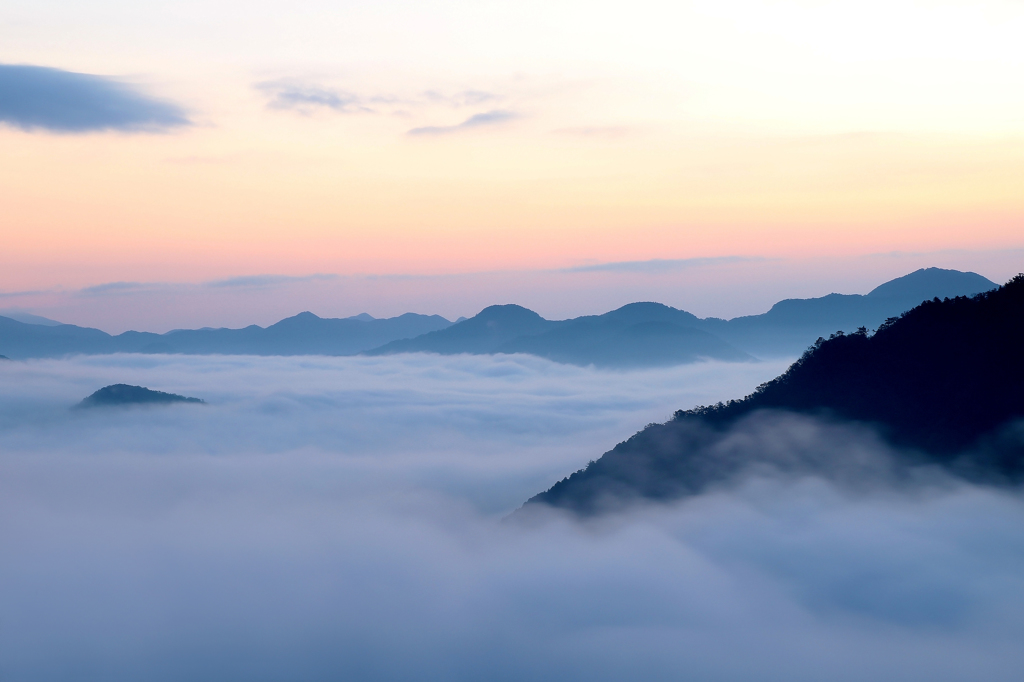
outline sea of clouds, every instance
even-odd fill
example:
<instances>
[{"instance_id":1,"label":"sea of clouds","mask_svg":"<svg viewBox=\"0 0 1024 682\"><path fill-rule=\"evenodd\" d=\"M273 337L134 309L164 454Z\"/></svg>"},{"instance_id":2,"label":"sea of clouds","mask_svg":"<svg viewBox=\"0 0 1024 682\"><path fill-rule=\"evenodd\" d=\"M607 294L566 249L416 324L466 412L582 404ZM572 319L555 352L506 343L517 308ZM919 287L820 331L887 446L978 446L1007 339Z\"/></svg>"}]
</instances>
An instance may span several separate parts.
<instances>
[{"instance_id":1,"label":"sea of clouds","mask_svg":"<svg viewBox=\"0 0 1024 682\"><path fill-rule=\"evenodd\" d=\"M672 505L639 507L584 522L553 513L522 523L505 517L525 500L651 422L667 420L674 410L741 396L784 369L784 363L708 363L652 371L608 372L560 365L529 357L408 355L373 358L278 358L167 356L113 356L0 364L0 680L789 680L1018 680L1024 658L1024 502L1016 491L974 487L933 474L915 485L836 486L813 476L756 475ZM208 405L72 410L77 400L110 383L127 383L204 398ZM852 444L834 442L837 431L794 421L790 437L806 448L845 453ZM882 447L866 432L859 450ZM763 435L783 442L778 423ZM863 430L846 429L842 439L856 439Z\"/></svg>"}]
</instances>

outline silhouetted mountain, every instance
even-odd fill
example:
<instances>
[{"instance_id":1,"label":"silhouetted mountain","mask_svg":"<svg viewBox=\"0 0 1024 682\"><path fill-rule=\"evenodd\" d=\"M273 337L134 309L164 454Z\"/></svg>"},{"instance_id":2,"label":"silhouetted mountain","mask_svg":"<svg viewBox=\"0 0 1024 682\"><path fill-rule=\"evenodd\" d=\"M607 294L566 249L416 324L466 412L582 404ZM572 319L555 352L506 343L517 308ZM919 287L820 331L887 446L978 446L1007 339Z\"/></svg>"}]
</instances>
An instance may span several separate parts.
<instances>
[{"instance_id":1,"label":"silhouetted mountain","mask_svg":"<svg viewBox=\"0 0 1024 682\"><path fill-rule=\"evenodd\" d=\"M72 354L96 354L122 352L212 354L298 355L305 354L350 355L365 352L375 355L405 352L464 353L528 353L566 363L612 367L664 366L702 359L739 360L755 357L796 356L816 338L840 330L849 332L863 326L874 329L886 319L936 296L970 295L996 286L978 274L930 268L885 283L866 295L831 294L822 298L781 300L765 314L725 320L714 318L700 319L689 313L656 303L634 303L606 314L559 321L547 320L519 305L490 306L472 319L462 319L453 325L442 317L410 314L388 319L375 319L365 313L345 319L324 319L305 312L265 328L176 330L163 334L130 331L113 337L101 331L69 325L42 326L0 317L0 350L14 358L55 357Z\"/></svg>"},{"instance_id":2,"label":"silhouetted mountain","mask_svg":"<svg viewBox=\"0 0 1024 682\"><path fill-rule=\"evenodd\" d=\"M689 313L657 303L634 303L600 316L586 316L559 323L557 327L537 335L520 337L501 346L499 351L507 353L527 353L569 364L617 367L665 366L693 362L702 359L714 359L730 361L744 361L754 359L709 333L693 327L696 317Z\"/></svg>"},{"instance_id":3,"label":"silhouetted mountain","mask_svg":"<svg viewBox=\"0 0 1024 682\"><path fill-rule=\"evenodd\" d=\"M29 358L54 357L72 354L94 354L116 352L112 347L112 337L99 330L68 325L48 326L22 323L6 317L0 317L0 347L8 357L20 359Z\"/></svg>"},{"instance_id":4,"label":"silhouetted mountain","mask_svg":"<svg viewBox=\"0 0 1024 682\"><path fill-rule=\"evenodd\" d=\"M925 300L970 296L996 288L996 284L976 273L929 268L886 282L865 295L830 294L823 297L808 299L789 299L781 301L764 314L724 320L713 318L702 319L695 326L718 336L742 350L760 358L796 356L817 337L829 335L837 331L851 332L861 327L875 329L885 320L912 308Z\"/></svg>"},{"instance_id":5,"label":"silhouetted mountain","mask_svg":"<svg viewBox=\"0 0 1024 682\"><path fill-rule=\"evenodd\" d=\"M444 354L470 353L485 354L500 352L502 346L522 336L538 334L556 327L561 323L546 320L534 312L518 305L494 305L486 308L474 317L452 325L442 330L431 332L415 338L392 342L366 352L370 355L382 355L407 352L430 352Z\"/></svg>"},{"instance_id":6,"label":"silhouetted mountain","mask_svg":"<svg viewBox=\"0 0 1024 682\"><path fill-rule=\"evenodd\" d=\"M201 399L152 390L144 387L122 384L116 384L101 388L80 402L77 407L85 408L111 406L180 403L205 403Z\"/></svg>"},{"instance_id":7,"label":"silhouetted mountain","mask_svg":"<svg viewBox=\"0 0 1024 682\"><path fill-rule=\"evenodd\" d=\"M734 360L797 355L815 338L841 330L850 332L862 326L875 328L885 320L935 296L971 295L997 287L994 283L977 274L934 268L920 270L882 285L866 295L833 294L815 299L790 299L779 302L765 314L725 320L714 318L700 319L690 313L656 303L635 303L603 315L556 321L547 320L519 305L491 306L472 318L435 333L388 344L367 353L375 355L405 352L464 353L528 353L564 363L616 367L662 366L704 359Z\"/></svg>"},{"instance_id":8,"label":"silhouetted mountain","mask_svg":"<svg viewBox=\"0 0 1024 682\"><path fill-rule=\"evenodd\" d=\"M658 366L690 362L703 358L726 360L748 360L753 359L711 334L694 328L691 324L698 319L689 313L656 303L634 303L600 316L588 316L562 321L547 321L534 312L517 305L490 306L476 316L443 330L412 339L394 342L367 353L373 355L407 352L429 352L448 354L526 353L569 364L621 367Z\"/></svg>"},{"instance_id":9,"label":"silhouetted mountain","mask_svg":"<svg viewBox=\"0 0 1024 682\"><path fill-rule=\"evenodd\" d=\"M885 323L871 336L864 330L819 340L783 374L742 400L679 412L669 423L651 425L591 464L530 500L590 514L606 505L637 499L666 499L693 494L757 464L781 464L770 442L750 443L737 450L737 444L754 432L750 424L770 425L793 414L818 417L834 423L861 423L873 426L908 464L934 464L976 479L1015 481L1024 477L1024 275L1019 275L1002 288L972 297L928 301ZM785 466L820 471L850 464L803 454L794 445Z\"/></svg>"},{"instance_id":10,"label":"silhouetted mountain","mask_svg":"<svg viewBox=\"0 0 1024 682\"><path fill-rule=\"evenodd\" d=\"M427 332L448 327L451 323L439 316L409 314L387 319L376 319L365 314L345 319L324 319L307 311L264 328L254 325L240 329L220 329L176 330L163 334L129 331L114 337L99 330L68 325L46 326L22 323L0 316L0 346L10 356L18 358L56 357L73 354L104 354L121 352L205 354L302 355L311 354L334 355L352 355L396 339L415 337Z\"/></svg>"},{"instance_id":11,"label":"silhouetted mountain","mask_svg":"<svg viewBox=\"0 0 1024 682\"><path fill-rule=\"evenodd\" d=\"M0 360L4 360L9 361L10 359L5 356L1 355L0 356Z\"/></svg>"}]
</instances>

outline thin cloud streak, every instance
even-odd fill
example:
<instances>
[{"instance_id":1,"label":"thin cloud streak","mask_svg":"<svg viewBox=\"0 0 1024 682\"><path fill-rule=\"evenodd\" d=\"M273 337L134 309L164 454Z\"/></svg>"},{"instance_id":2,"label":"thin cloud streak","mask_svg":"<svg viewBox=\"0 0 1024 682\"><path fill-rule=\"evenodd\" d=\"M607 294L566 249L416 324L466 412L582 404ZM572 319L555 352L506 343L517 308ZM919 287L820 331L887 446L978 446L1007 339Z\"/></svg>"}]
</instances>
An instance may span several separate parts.
<instances>
[{"instance_id":1,"label":"thin cloud streak","mask_svg":"<svg viewBox=\"0 0 1024 682\"><path fill-rule=\"evenodd\" d=\"M579 266L558 270L558 272L575 273L595 272L642 273L658 274L709 266L751 262L761 262L768 259L759 257L723 256L725 257L707 257L683 259L654 259L642 261L631 261L613 262Z\"/></svg>"},{"instance_id":2,"label":"thin cloud streak","mask_svg":"<svg viewBox=\"0 0 1024 682\"><path fill-rule=\"evenodd\" d=\"M200 286L211 288L263 288L303 282L336 280L341 276L327 273L316 273L305 276L267 275L242 276L208 282Z\"/></svg>"},{"instance_id":3,"label":"thin cloud streak","mask_svg":"<svg viewBox=\"0 0 1024 682\"><path fill-rule=\"evenodd\" d=\"M506 110L495 110L471 116L458 125L448 126L431 126L414 128L408 131L407 135L418 136L445 135L485 127L496 126L520 118L519 114Z\"/></svg>"}]
</instances>

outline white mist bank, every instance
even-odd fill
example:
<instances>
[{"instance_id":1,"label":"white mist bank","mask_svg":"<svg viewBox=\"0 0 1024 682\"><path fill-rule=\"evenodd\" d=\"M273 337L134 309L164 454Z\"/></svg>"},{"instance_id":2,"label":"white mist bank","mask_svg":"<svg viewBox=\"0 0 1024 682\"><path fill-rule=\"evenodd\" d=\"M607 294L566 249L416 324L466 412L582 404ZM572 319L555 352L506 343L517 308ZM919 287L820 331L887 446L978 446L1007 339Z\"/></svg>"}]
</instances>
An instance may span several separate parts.
<instances>
[{"instance_id":1,"label":"white mist bank","mask_svg":"<svg viewBox=\"0 0 1024 682\"><path fill-rule=\"evenodd\" d=\"M1017 495L940 480L914 489L843 492L817 479L756 479L670 506L644 508L584 524L553 514L549 522L528 526L499 520L516 505L652 421L666 419L674 409L740 396L785 368L778 364L709 364L646 372L614 373L562 366L527 357L443 357L414 355L377 358L108 357L0 364L0 678L12 680L679 680L1017 680L1024 657L1024 505ZM210 404L86 411L67 408L97 388L119 381L208 399Z\"/></svg>"}]
</instances>

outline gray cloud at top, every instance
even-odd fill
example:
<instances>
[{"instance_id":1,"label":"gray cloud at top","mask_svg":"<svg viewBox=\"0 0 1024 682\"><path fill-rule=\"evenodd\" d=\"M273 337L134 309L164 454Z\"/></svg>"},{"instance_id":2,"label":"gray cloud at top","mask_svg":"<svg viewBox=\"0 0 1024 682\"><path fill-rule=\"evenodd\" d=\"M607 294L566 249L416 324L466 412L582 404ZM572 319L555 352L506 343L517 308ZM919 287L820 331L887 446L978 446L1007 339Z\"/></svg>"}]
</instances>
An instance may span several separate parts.
<instances>
[{"instance_id":1,"label":"gray cloud at top","mask_svg":"<svg viewBox=\"0 0 1024 682\"><path fill-rule=\"evenodd\" d=\"M814 477L756 476L676 505L649 507L584 524L554 514L532 526L499 521L517 503L672 409L742 395L782 366L710 363L648 372L608 372L561 366L533 358L407 355L383 358L103 357L0 364L0 623L6 624L0 658L5 677L21 680L396 680L787 680L1009 681L1018 679L1024 655L1024 504L1018 495L939 480L913 488L840 489ZM117 380L206 398L208 405L84 412L67 407L97 388ZM830 451L838 434L807 419L780 425L804 446ZM876 441L850 430L841 444L884 452ZM736 447L752 447L772 434L749 430L736 434Z\"/></svg>"},{"instance_id":2,"label":"gray cloud at top","mask_svg":"<svg viewBox=\"0 0 1024 682\"><path fill-rule=\"evenodd\" d=\"M100 131L161 132L190 125L190 120L182 108L172 103L151 97L133 86L111 77L77 73L54 68L26 65L0 65L0 122L25 131L43 130L62 133L84 133Z\"/></svg>"},{"instance_id":3,"label":"gray cloud at top","mask_svg":"<svg viewBox=\"0 0 1024 682\"><path fill-rule=\"evenodd\" d=\"M455 133L483 127L494 126L520 118L519 114L506 110L493 110L473 115L457 125L449 126L429 126L410 129L407 134L415 136L426 135L441 135Z\"/></svg>"}]
</instances>

